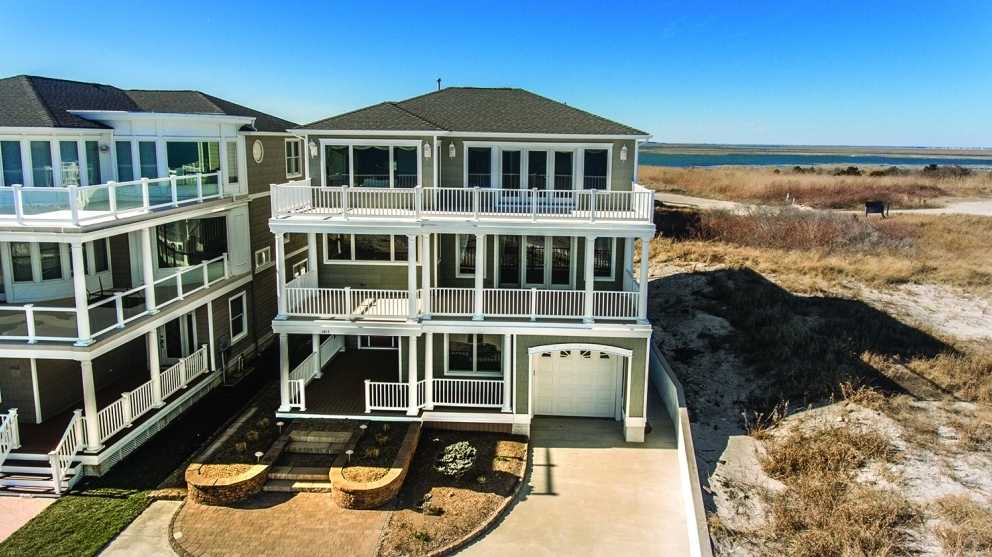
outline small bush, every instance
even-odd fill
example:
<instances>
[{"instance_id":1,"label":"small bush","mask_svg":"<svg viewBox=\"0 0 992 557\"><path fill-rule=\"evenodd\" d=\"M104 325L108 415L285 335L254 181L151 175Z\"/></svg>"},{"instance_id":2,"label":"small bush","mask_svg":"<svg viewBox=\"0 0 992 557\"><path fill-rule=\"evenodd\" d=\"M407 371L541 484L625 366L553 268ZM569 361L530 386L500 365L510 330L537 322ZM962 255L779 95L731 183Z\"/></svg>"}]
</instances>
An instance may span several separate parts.
<instances>
[{"instance_id":1,"label":"small bush","mask_svg":"<svg viewBox=\"0 0 992 557\"><path fill-rule=\"evenodd\" d=\"M424 496L418 508L422 514L429 516L439 516L443 513L443 509L437 506L432 503L432 497L431 493L424 494Z\"/></svg>"},{"instance_id":2,"label":"small bush","mask_svg":"<svg viewBox=\"0 0 992 557\"><path fill-rule=\"evenodd\" d=\"M372 460L378 459L381 453L380 448L376 447L366 447L363 452L363 456L367 459Z\"/></svg>"},{"instance_id":3,"label":"small bush","mask_svg":"<svg viewBox=\"0 0 992 557\"><path fill-rule=\"evenodd\" d=\"M459 478L472 469L475 463L477 451L468 441L463 441L446 446L435 467L436 471L447 476Z\"/></svg>"},{"instance_id":4,"label":"small bush","mask_svg":"<svg viewBox=\"0 0 992 557\"><path fill-rule=\"evenodd\" d=\"M390 438L387 433L377 433L374 437L376 443L381 446L388 444Z\"/></svg>"},{"instance_id":5,"label":"small bush","mask_svg":"<svg viewBox=\"0 0 992 557\"><path fill-rule=\"evenodd\" d=\"M245 438L247 442L251 443L255 443L259 440L260 436L259 432L254 430L250 430L245 434Z\"/></svg>"},{"instance_id":6,"label":"small bush","mask_svg":"<svg viewBox=\"0 0 992 557\"><path fill-rule=\"evenodd\" d=\"M261 430L267 429L271 424L271 420L268 418L264 418L259 419L256 423L257 428Z\"/></svg>"},{"instance_id":7,"label":"small bush","mask_svg":"<svg viewBox=\"0 0 992 557\"><path fill-rule=\"evenodd\" d=\"M884 436L877 432L865 429L858 429L845 425L843 426L824 427L813 431L795 430L784 438L772 443L762 464L771 477L785 481L798 476L832 473L844 474L852 472L872 460L892 461L896 455L895 449Z\"/></svg>"},{"instance_id":8,"label":"small bush","mask_svg":"<svg viewBox=\"0 0 992 557\"><path fill-rule=\"evenodd\" d=\"M852 166L848 166L847 168L834 170L833 176L860 176L864 173L858 167Z\"/></svg>"},{"instance_id":9,"label":"small bush","mask_svg":"<svg viewBox=\"0 0 992 557\"><path fill-rule=\"evenodd\" d=\"M411 535L417 540L424 543L428 543L433 539L429 533L422 531L416 531Z\"/></svg>"},{"instance_id":10,"label":"small bush","mask_svg":"<svg viewBox=\"0 0 992 557\"><path fill-rule=\"evenodd\" d=\"M936 533L946 553L952 555L989 554L992 550L992 512L965 496L946 496L937 501L936 507L937 513L942 519L942 524L936 527Z\"/></svg>"},{"instance_id":11,"label":"small bush","mask_svg":"<svg viewBox=\"0 0 992 557\"><path fill-rule=\"evenodd\" d=\"M247 452L248 448L248 444L247 443L243 441L238 441L240 442L235 443L234 447L237 452L239 453L243 453Z\"/></svg>"}]
</instances>

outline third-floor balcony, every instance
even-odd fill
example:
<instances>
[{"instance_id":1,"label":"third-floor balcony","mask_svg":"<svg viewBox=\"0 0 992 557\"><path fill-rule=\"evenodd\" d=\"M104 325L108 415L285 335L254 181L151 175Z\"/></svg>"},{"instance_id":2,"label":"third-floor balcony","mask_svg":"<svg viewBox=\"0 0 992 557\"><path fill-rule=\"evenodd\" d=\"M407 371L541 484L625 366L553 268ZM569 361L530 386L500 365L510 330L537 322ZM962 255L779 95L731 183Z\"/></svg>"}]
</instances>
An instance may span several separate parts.
<instances>
[{"instance_id":1,"label":"third-floor balcony","mask_svg":"<svg viewBox=\"0 0 992 557\"><path fill-rule=\"evenodd\" d=\"M645 224L653 221L654 194L638 184L632 184L632 191L486 188L358 187L314 187L308 179L271 186L272 216L276 219L288 219L301 222L325 222L338 220L437 221L474 221L578 224L589 223Z\"/></svg>"}]
</instances>

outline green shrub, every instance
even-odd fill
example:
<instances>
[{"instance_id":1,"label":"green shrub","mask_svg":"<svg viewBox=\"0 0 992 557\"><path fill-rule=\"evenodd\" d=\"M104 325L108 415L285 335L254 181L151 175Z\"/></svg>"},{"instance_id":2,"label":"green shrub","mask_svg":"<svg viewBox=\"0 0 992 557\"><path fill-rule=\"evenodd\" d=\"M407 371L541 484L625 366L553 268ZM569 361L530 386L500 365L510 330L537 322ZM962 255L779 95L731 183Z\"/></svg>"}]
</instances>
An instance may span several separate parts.
<instances>
[{"instance_id":1,"label":"green shrub","mask_svg":"<svg viewBox=\"0 0 992 557\"><path fill-rule=\"evenodd\" d=\"M474 465L477 451L468 441L463 441L446 446L435 467L436 471L447 476L459 478L472 469Z\"/></svg>"}]
</instances>

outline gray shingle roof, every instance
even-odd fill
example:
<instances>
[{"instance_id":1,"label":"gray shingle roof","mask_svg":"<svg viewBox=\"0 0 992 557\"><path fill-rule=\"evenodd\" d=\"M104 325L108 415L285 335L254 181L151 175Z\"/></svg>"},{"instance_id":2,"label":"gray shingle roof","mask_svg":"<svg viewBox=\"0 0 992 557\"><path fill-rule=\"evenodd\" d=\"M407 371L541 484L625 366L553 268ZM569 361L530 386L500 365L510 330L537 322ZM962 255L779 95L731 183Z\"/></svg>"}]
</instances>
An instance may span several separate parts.
<instances>
[{"instance_id":1,"label":"gray shingle roof","mask_svg":"<svg viewBox=\"0 0 992 557\"><path fill-rule=\"evenodd\" d=\"M589 135L648 135L647 133L522 89L501 88L451 87L402 101L382 103L308 124L302 129L341 130L386 130L519 133L574 134Z\"/></svg>"},{"instance_id":2,"label":"gray shingle roof","mask_svg":"<svg viewBox=\"0 0 992 557\"><path fill-rule=\"evenodd\" d=\"M72 114L68 110L98 110L140 112L184 113L256 117L254 129L258 131L282 132L295 127L295 123L267 114L197 91L137 90L123 90L113 86L33 76L21 76L0 79L0 126L81 128L104 129L105 125Z\"/></svg>"}]
</instances>

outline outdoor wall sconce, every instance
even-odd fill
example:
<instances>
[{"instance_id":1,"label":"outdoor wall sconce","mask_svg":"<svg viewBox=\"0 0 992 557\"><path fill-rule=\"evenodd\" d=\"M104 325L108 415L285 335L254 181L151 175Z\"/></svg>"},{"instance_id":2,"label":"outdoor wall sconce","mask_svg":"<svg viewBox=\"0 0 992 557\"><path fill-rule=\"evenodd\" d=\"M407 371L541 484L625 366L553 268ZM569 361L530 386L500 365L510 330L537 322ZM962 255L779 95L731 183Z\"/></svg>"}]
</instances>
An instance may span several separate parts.
<instances>
[{"instance_id":1,"label":"outdoor wall sconce","mask_svg":"<svg viewBox=\"0 0 992 557\"><path fill-rule=\"evenodd\" d=\"M318 146L315 141L311 140L310 139L308 146L311 158L316 158L318 154Z\"/></svg>"},{"instance_id":2,"label":"outdoor wall sconce","mask_svg":"<svg viewBox=\"0 0 992 557\"><path fill-rule=\"evenodd\" d=\"M432 151L431 144L428 142L424 142L424 158L429 159L430 159L432 155Z\"/></svg>"},{"instance_id":3,"label":"outdoor wall sconce","mask_svg":"<svg viewBox=\"0 0 992 557\"><path fill-rule=\"evenodd\" d=\"M455 145L453 141L451 141L450 143L449 141L448 152L449 158L455 159L456 155L456 149Z\"/></svg>"},{"instance_id":4,"label":"outdoor wall sconce","mask_svg":"<svg viewBox=\"0 0 992 557\"><path fill-rule=\"evenodd\" d=\"M626 144L621 147L620 154L620 160L622 161L626 161L628 152Z\"/></svg>"}]
</instances>

